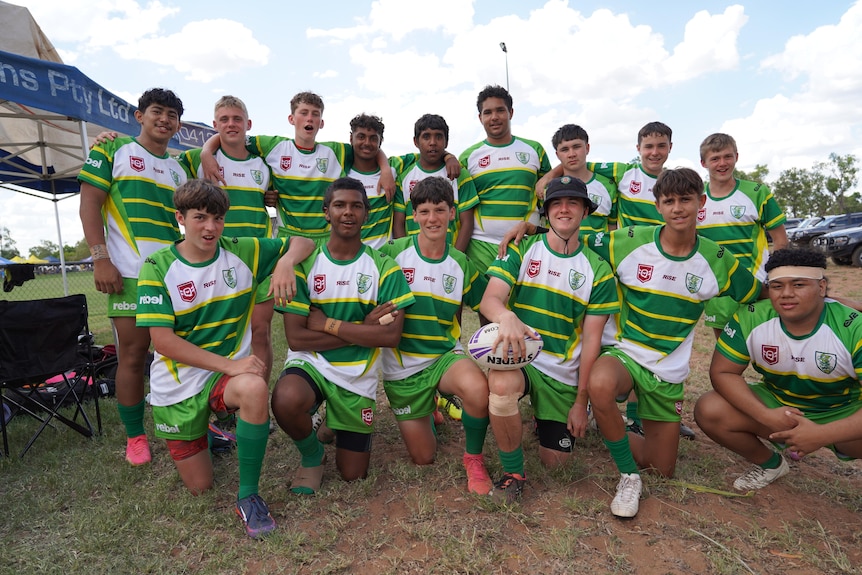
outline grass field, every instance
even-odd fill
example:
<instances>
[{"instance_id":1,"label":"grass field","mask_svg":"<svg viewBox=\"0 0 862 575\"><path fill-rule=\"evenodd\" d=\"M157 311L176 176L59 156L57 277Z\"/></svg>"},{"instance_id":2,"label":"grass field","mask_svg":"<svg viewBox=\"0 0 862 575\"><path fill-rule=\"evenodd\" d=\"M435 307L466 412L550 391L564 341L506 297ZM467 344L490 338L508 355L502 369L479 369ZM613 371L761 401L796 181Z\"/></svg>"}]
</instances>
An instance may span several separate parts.
<instances>
[{"instance_id":1,"label":"grass field","mask_svg":"<svg viewBox=\"0 0 862 575\"><path fill-rule=\"evenodd\" d=\"M595 434L577 443L574 464L551 472L539 466L528 401L522 401L528 485L522 502L510 507L495 505L486 498L467 495L461 460L464 436L459 423L449 420L440 428L438 462L421 468L409 463L386 399L380 396L369 479L349 484L338 480L331 445L322 491L311 497L293 496L286 487L300 459L294 446L280 430L271 435L260 488L280 527L264 542L247 539L233 511L237 483L235 454L215 457L216 489L197 498L185 493L162 441L152 441L154 463L131 469L123 460L124 437L113 401L104 401L105 434L90 441L61 428L47 430L24 459L0 459L0 573L115 574L353 574L455 573L472 574L666 573L772 574L862 573L862 463L841 464L825 449L792 464L793 473L750 498L728 493L732 479L746 468L745 462L709 441L690 420L694 400L710 386L706 373L713 343L711 332L700 326L697 333L683 419L699 433L696 442L682 442L675 480L648 477L639 516L626 522L611 517L608 507L618 477L603 444ZM862 300L862 270L835 267L829 271L837 293ZM109 341L110 328L103 317L104 297L76 282L74 292L88 294L93 328L102 344ZM3 295L37 297L31 293L57 279L45 276ZM33 423L17 417L11 427L13 446L21 446ZM489 432L484 455L492 476L500 472L493 435ZM276 365L286 352L278 315L273 323ZM465 313L465 334L477 327L475 314Z\"/></svg>"}]
</instances>

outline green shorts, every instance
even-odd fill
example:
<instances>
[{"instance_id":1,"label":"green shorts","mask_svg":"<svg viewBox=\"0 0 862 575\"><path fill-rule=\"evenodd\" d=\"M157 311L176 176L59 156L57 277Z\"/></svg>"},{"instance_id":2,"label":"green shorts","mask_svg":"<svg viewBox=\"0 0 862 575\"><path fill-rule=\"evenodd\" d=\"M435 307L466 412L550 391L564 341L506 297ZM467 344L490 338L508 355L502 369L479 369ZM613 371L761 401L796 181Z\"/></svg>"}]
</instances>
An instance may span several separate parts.
<instances>
[{"instance_id":1,"label":"green shorts","mask_svg":"<svg viewBox=\"0 0 862 575\"><path fill-rule=\"evenodd\" d=\"M436 407L435 397L440 380L445 374L457 361L470 359L462 352L449 351L441 356L431 365L419 372L400 380L388 381L384 380L384 389L395 417L399 421L417 419L430 415Z\"/></svg>"},{"instance_id":2,"label":"green shorts","mask_svg":"<svg viewBox=\"0 0 862 575\"><path fill-rule=\"evenodd\" d=\"M549 420L567 424L569 412L574 404L577 397L577 388L573 386L562 383L540 371L534 365L526 365L522 370L525 375L526 383L525 394L529 393L535 416L538 420Z\"/></svg>"},{"instance_id":3,"label":"green shorts","mask_svg":"<svg viewBox=\"0 0 862 575\"><path fill-rule=\"evenodd\" d=\"M466 250L466 254L472 262L477 271L481 274L485 273L490 265L494 262L498 254L498 245L474 239L469 242Z\"/></svg>"},{"instance_id":4,"label":"green shorts","mask_svg":"<svg viewBox=\"0 0 862 575\"><path fill-rule=\"evenodd\" d=\"M713 298L707 301L704 310L704 322L706 326L718 329L723 329L740 307L748 304L740 304L730 297L725 296Z\"/></svg>"},{"instance_id":5,"label":"green shorts","mask_svg":"<svg viewBox=\"0 0 862 575\"><path fill-rule=\"evenodd\" d=\"M272 276L268 276L264 281L259 284L255 294L255 304L257 304L273 300L275 296L271 295L267 295L270 288Z\"/></svg>"},{"instance_id":6,"label":"green shorts","mask_svg":"<svg viewBox=\"0 0 862 575\"><path fill-rule=\"evenodd\" d=\"M168 406L153 406L152 411L156 436L164 439L173 440L191 441L207 435L211 410L211 402L215 401L218 406L224 411L236 411L226 409L223 403L224 389L231 377L221 374L215 374L198 394Z\"/></svg>"},{"instance_id":7,"label":"green shorts","mask_svg":"<svg viewBox=\"0 0 862 575\"><path fill-rule=\"evenodd\" d=\"M862 409L862 402L859 402L826 412L805 413L805 417L814 422L819 424L823 424L847 418ZM779 400L766 386L761 383L750 383L749 387L754 394L762 401L764 405L770 408L778 408L786 405ZM849 461L855 459L837 451L834 445L827 445L826 447L834 452L838 458L845 461ZM779 448L784 449L785 445L773 442Z\"/></svg>"},{"instance_id":8,"label":"green shorts","mask_svg":"<svg viewBox=\"0 0 862 575\"><path fill-rule=\"evenodd\" d=\"M135 278L122 278L123 284L123 289L122 293L116 294L117 293L108 294L108 317L136 317L136 312L138 299L137 296L137 284L138 280Z\"/></svg>"},{"instance_id":9,"label":"green shorts","mask_svg":"<svg viewBox=\"0 0 862 575\"><path fill-rule=\"evenodd\" d=\"M371 434L374 430L374 423L375 400L364 397L342 388L326 379L313 365L303 360L294 359L286 362L284 368L286 370L293 368L299 369L308 374L317 386L326 402L326 417L327 425L330 429L353 432L363 434Z\"/></svg>"},{"instance_id":10,"label":"green shorts","mask_svg":"<svg viewBox=\"0 0 862 575\"><path fill-rule=\"evenodd\" d=\"M681 422L681 417L684 392L683 384L666 382L650 371L642 366L617 347L604 347L600 356L608 356L616 358L628 371L633 381L633 387L638 399L638 415L642 419L665 422ZM620 400L625 402L625 396Z\"/></svg>"}]
</instances>

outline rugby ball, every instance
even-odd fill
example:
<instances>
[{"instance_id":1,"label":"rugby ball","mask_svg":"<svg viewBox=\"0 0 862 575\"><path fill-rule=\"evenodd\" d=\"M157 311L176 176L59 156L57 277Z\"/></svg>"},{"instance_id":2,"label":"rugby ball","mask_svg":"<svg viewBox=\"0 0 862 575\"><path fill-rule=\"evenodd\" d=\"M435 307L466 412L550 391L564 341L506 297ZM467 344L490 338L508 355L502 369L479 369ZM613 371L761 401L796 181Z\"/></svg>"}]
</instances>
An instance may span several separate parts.
<instances>
[{"instance_id":1,"label":"rugby ball","mask_svg":"<svg viewBox=\"0 0 862 575\"><path fill-rule=\"evenodd\" d=\"M501 349L495 351L492 346L497 338L500 327L498 323L490 323L479 328L470 339L467 345L467 353L479 366L499 370L516 370L532 362L542 350L543 344L541 338L537 339L525 338L526 346L526 357L517 358L513 356L511 348L505 352ZM533 331L538 337L538 332Z\"/></svg>"}]
</instances>

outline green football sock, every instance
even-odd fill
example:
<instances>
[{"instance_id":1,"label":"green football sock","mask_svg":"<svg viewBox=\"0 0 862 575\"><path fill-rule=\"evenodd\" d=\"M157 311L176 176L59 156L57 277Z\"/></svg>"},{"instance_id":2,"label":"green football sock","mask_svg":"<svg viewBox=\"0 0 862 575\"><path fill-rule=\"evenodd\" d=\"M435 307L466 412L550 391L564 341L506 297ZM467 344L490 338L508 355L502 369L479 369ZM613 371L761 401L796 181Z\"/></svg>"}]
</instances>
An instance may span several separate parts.
<instances>
[{"instance_id":1,"label":"green football sock","mask_svg":"<svg viewBox=\"0 0 862 575\"><path fill-rule=\"evenodd\" d=\"M631 420L639 426L642 426L642 422L638 414L638 401L628 401L626 408L626 417Z\"/></svg>"},{"instance_id":2,"label":"green football sock","mask_svg":"<svg viewBox=\"0 0 862 575\"><path fill-rule=\"evenodd\" d=\"M144 400L133 406L125 406L118 403L118 408L120 419L125 427L127 436L130 438L145 434L144 422L145 401Z\"/></svg>"},{"instance_id":3,"label":"green football sock","mask_svg":"<svg viewBox=\"0 0 862 575\"><path fill-rule=\"evenodd\" d=\"M236 427L237 451L239 470L239 483L238 500L259 492L258 488L262 465L269 436L269 423L251 424L238 417Z\"/></svg>"},{"instance_id":4,"label":"green football sock","mask_svg":"<svg viewBox=\"0 0 862 575\"><path fill-rule=\"evenodd\" d=\"M301 440L293 440L301 455L301 467L316 467L322 464L322 460L325 452L323 446L318 439L316 434L313 430L309 436Z\"/></svg>"},{"instance_id":5,"label":"green football sock","mask_svg":"<svg viewBox=\"0 0 862 575\"><path fill-rule=\"evenodd\" d=\"M483 418L475 418L471 416L466 412L462 412L462 423L465 434L465 450L467 454L482 454L483 449L489 423L489 419L487 416Z\"/></svg>"},{"instance_id":6,"label":"green football sock","mask_svg":"<svg viewBox=\"0 0 862 575\"><path fill-rule=\"evenodd\" d=\"M773 452L771 457L761 464L759 466L764 469L775 469L779 467L781 463L781 457L778 452Z\"/></svg>"},{"instance_id":7,"label":"green football sock","mask_svg":"<svg viewBox=\"0 0 862 575\"><path fill-rule=\"evenodd\" d=\"M628 436L626 435L621 440L613 441L604 440L605 445L609 448L610 453L620 472L628 474L634 473L638 473L638 469L630 448Z\"/></svg>"},{"instance_id":8,"label":"green football sock","mask_svg":"<svg viewBox=\"0 0 862 575\"><path fill-rule=\"evenodd\" d=\"M499 449L499 455L503 471L507 473L513 473L521 475L523 477L525 475L524 468L524 455L521 445L514 450L515 451L505 452Z\"/></svg>"}]
</instances>

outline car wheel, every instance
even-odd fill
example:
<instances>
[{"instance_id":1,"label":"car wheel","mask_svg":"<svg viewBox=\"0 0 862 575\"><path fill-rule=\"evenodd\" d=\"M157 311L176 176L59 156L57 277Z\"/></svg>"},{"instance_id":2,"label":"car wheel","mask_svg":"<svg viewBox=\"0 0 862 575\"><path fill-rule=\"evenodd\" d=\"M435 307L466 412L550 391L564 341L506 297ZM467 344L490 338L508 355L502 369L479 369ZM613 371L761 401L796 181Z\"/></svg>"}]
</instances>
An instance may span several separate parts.
<instances>
[{"instance_id":1,"label":"car wheel","mask_svg":"<svg viewBox=\"0 0 862 575\"><path fill-rule=\"evenodd\" d=\"M862 246L858 246L854 251L851 257L851 261L852 265L858 267L862 267Z\"/></svg>"},{"instance_id":2,"label":"car wheel","mask_svg":"<svg viewBox=\"0 0 862 575\"><path fill-rule=\"evenodd\" d=\"M834 256L831 258L834 263L839 265L846 266L851 265L852 261L852 257L836 257Z\"/></svg>"}]
</instances>

